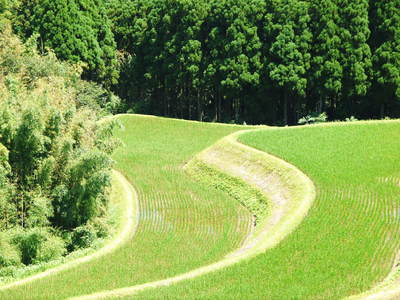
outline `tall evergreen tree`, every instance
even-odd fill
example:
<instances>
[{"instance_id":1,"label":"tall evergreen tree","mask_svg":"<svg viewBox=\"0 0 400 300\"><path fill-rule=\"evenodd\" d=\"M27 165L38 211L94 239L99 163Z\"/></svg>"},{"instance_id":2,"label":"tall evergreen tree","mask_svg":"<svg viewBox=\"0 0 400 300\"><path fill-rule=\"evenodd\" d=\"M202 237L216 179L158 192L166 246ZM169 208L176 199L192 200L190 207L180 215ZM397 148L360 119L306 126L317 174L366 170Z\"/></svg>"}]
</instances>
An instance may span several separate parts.
<instances>
[{"instance_id":1,"label":"tall evergreen tree","mask_svg":"<svg viewBox=\"0 0 400 300\"><path fill-rule=\"evenodd\" d=\"M148 101L147 95L154 92L151 89L153 79L148 76L146 66L145 60L156 50L154 46L156 39L157 32L151 29L151 20L155 20L153 10L155 0L148 1L146 0L127 1L121 0L112 0L107 3L107 10L109 17L112 22L112 27L118 50L123 54L123 59L121 65L121 73L116 89L120 96L124 98L128 102L136 105L135 110L141 112L155 113L167 115L163 111L155 112L148 108L142 110L137 107Z\"/></svg>"},{"instance_id":2,"label":"tall evergreen tree","mask_svg":"<svg viewBox=\"0 0 400 300\"><path fill-rule=\"evenodd\" d=\"M73 0L69 1L59 0L22 0L17 11L17 20L15 24L15 30L26 38L37 32L40 36L42 51L46 47L53 49L58 58L70 61L74 63L82 62L87 65L84 68L84 78L104 83L108 86L115 83L118 76L117 70L116 48L115 43L111 29L111 24L106 15L104 4L102 0Z\"/></svg>"},{"instance_id":3,"label":"tall evergreen tree","mask_svg":"<svg viewBox=\"0 0 400 300\"><path fill-rule=\"evenodd\" d=\"M382 108L391 109L399 95L399 36L399 0L378 1L360 0L253 0L249 1L239 0L176 0L109 0L109 15L114 22L113 26L119 49L124 51L126 59L123 65L123 76L118 87L119 93L131 101L136 111L182 118L196 118L200 120L261 122L293 124L302 116L316 112L327 112L332 119L341 119L353 115L360 117L376 117L373 99L377 99Z\"/></svg>"},{"instance_id":4,"label":"tall evergreen tree","mask_svg":"<svg viewBox=\"0 0 400 300\"><path fill-rule=\"evenodd\" d=\"M373 92L375 100L380 106L380 115L382 118L385 114L385 105L389 104L395 100L400 100L400 0L383 1L371 0L370 5L371 34L370 43L373 54L374 78L373 82L374 84Z\"/></svg>"},{"instance_id":5,"label":"tall evergreen tree","mask_svg":"<svg viewBox=\"0 0 400 300\"><path fill-rule=\"evenodd\" d=\"M286 124L295 122L295 111L298 110L301 103L301 99L305 96L307 84L307 71L309 70L311 57L310 52L312 36L309 27L310 18L308 10L308 3L304 1L292 0L278 0L273 2L274 8L274 21L273 19L274 41L270 50L270 57L271 61L268 66L270 77L279 88L283 96L283 122Z\"/></svg>"},{"instance_id":6,"label":"tall evergreen tree","mask_svg":"<svg viewBox=\"0 0 400 300\"><path fill-rule=\"evenodd\" d=\"M318 113L325 111L331 100L339 99L342 87L343 68L340 62L340 49L341 41L339 36L340 30L338 25L339 19L338 9L335 1L329 0L310 0L311 28L313 35L313 46L311 50L312 56L312 67L310 71L310 75L309 94L314 97L317 101L315 109ZM312 110L314 107L310 107Z\"/></svg>"},{"instance_id":7,"label":"tall evergreen tree","mask_svg":"<svg viewBox=\"0 0 400 300\"><path fill-rule=\"evenodd\" d=\"M167 87L169 103L175 103L177 110L176 114L180 117L186 116L191 120L194 116L192 109L195 103L197 107L197 117L201 120L201 108L203 104L196 90L201 88L202 78L201 74L202 70L201 64L203 56L202 42L200 39L202 25L208 12L208 6L204 1L192 0L178 0L180 1L167 2L168 19L165 19L164 24L168 26L167 32L170 33L165 41L162 51L162 55L164 64L165 80Z\"/></svg>"},{"instance_id":8,"label":"tall evergreen tree","mask_svg":"<svg viewBox=\"0 0 400 300\"><path fill-rule=\"evenodd\" d=\"M216 112L215 119L220 120L222 106L227 112L225 116L238 122L242 103L241 103L251 88L258 85L260 81L260 72L262 67L261 60L261 43L258 30L258 26L262 19L265 10L263 2L258 0L248 1L237 1L228 0L224 1L213 1L211 6L208 26L210 26L209 33L206 45L211 56L206 69L207 76L211 76L216 87L215 96L215 100Z\"/></svg>"},{"instance_id":9,"label":"tall evergreen tree","mask_svg":"<svg viewBox=\"0 0 400 300\"><path fill-rule=\"evenodd\" d=\"M340 27L340 31L339 35L341 42L341 57L340 61L343 67L342 93L343 93L342 109L344 114L352 114L354 111L354 106L360 102L361 97L366 95L370 86L370 77L372 64L370 47L367 42L370 35L368 13L369 4L367 0L339 0L338 4L340 19L339 23Z\"/></svg>"}]
</instances>

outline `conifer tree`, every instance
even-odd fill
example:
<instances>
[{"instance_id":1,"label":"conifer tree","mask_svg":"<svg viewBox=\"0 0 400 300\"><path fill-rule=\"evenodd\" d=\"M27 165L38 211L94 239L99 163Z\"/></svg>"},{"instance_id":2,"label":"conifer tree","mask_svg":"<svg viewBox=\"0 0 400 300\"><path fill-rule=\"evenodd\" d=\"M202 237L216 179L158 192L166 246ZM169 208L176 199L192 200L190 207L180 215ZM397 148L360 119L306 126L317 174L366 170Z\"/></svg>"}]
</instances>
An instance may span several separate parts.
<instances>
[{"instance_id":1,"label":"conifer tree","mask_svg":"<svg viewBox=\"0 0 400 300\"><path fill-rule=\"evenodd\" d=\"M372 64L370 47L367 42L370 35L368 13L369 4L367 0L341 0L336 3L338 3L340 22L339 20L340 30L339 36L341 41L341 57L340 61L343 67L343 74L342 87L343 99L341 105L344 112L348 115L354 112L354 106L359 98L366 95L370 86L370 77Z\"/></svg>"},{"instance_id":2,"label":"conifer tree","mask_svg":"<svg viewBox=\"0 0 400 300\"><path fill-rule=\"evenodd\" d=\"M310 52L311 33L309 27L310 17L308 11L308 5L305 1L289 0L280 0L274 2L274 17L273 24L274 40L270 50L270 62L268 66L270 77L280 89L283 96L283 122L286 124L295 122L295 112L298 108L301 98L305 96L307 84L307 71L309 70L311 57Z\"/></svg>"},{"instance_id":3,"label":"conifer tree","mask_svg":"<svg viewBox=\"0 0 400 300\"><path fill-rule=\"evenodd\" d=\"M258 85L260 81L260 72L262 67L261 60L261 43L258 30L258 26L262 19L265 5L262 1L255 0L251 1L228 1L213 1L211 6L209 18L210 22L206 24L211 26L206 30L209 32L206 46L211 57L206 68L206 75L214 78L212 81L216 87L215 95L216 114L215 119L220 120L221 106L225 107L230 122L231 118L238 122L242 103L241 101L249 91L253 87Z\"/></svg>"},{"instance_id":4,"label":"conifer tree","mask_svg":"<svg viewBox=\"0 0 400 300\"><path fill-rule=\"evenodd\" d=\"M385 105L394 100L400 100L400 0L382 1L374 0L370 2L371 37L370 42L371 48L373 52L374 80L374 95L376 100L380 105L380 114L382 118L385 114Z\"/></svg>"},{"instance_id":5,"label":"conifer tree","mask_svg":"<svg viewBox=\"0 0 400 300\"><path fill-rule=\"evenodd\" d=\"M339 35L340 29L338 25L339 19L338 9L335 1L329 0L312 0L310 10L312 19L311 22L311 28L313 35L313 46L311 50L312 54L312 67L310 71L310 83L309 87L311 95L315 97L317 101L315 109L318 113L325 111L331 100L339 98L342 87L343 68L340 62L340 49L341 41Z\"/></svg>"},{"instance_id":6,"label":"conifer tree","mask_svg":"<svg viewBox=\"0 0 400 300\"><path fill-rule=\"evenodd\" d=\"M59 0L22 0L17 11L17 20L14 26L17 32L25 38L29 38L32 34L37 33L40 35L40 45L43 52L46 46L54 50L58 58L75 63L81 62L85 64L84 71L84 78L104 83L107 87L115 83L118 76L116 69L117 65L115 40L111 31L111 24L106 15L104 4L102 0L73 0L69 1Z\"/></svg>"},{"instance_id":7,"label":"conifer tree","mask_svg":"<svg viewBox=\"0 0 400 300\"><path fill-rule=\"evenodd\" d=\"M315 113L327 112L331 119L343 119L352 115L359 117L379 117L377 105L381 105L381 117L386 104L386 111L392 111L399 96L399 0L376 1L362 0L250 0L198 0L109 0L108 7L119 49L124 52L123 75L116 90L129 101L137 112L165 115L175 117L214 121L257 122L294 124L303 116Z\"/></svg>"}]
</instances>

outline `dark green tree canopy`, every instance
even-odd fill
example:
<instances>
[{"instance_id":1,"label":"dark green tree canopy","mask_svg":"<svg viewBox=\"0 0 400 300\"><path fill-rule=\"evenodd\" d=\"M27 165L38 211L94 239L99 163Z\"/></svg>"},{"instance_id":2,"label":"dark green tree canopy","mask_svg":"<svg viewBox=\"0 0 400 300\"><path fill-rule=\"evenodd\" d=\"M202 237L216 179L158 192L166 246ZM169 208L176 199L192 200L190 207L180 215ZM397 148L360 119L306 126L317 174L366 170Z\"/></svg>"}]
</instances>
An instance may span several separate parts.
<instances>
[{"instance_id":1,"label":"dark green tree canopy","mask_svg":"<svg viewBox=\"0 0 400 300\"><path fill-rule=\"evenodd\" d=\"M386 105L393 99L400 99L400 0L384 1L378 1L374 0L370 2L371 38L371 42L373 66L373 86L374 84L373 93L378 101L381 105L381 110L384 110L384 105Z\"/></svg>"},{"instance_id":2,"label":"dark green tree canopy","mask_svg":"<svg viewBox=\"0 0 400 300\"><path fill-rule=\"evenodd\" d=\"M182 0L18 0L14 27L24 38L39 33L41 49L53 48L58 57L76 63L85 62L84 78L104 83L126 101L134 112L202 120L243 123L294 124L303 117L326 113L330 119L343 119L353 116L360 118L395 117L400 115L400 75L399 0L379 1L375 0ZM16 5L10 0L1 0L0 11Z\"/></svg>"},{"instance_id":3,"label":"dark green tree canopy","mask_svg":"<svg viewBox=\"0 0 400 300\"><path fill-rule=\"evenodd\" d=\"M75 63L84 63L84 78L104 83L107 87L115 83L118 77L116 53L116 47L113 35L111 31L111 24L107 17L104 4L102 0L74 0L70 1L58 0L22 0L17 10L17 19L14 26L16 31L26 39L35 33L39 33L42 50L46 47L53 49L58 58Z\"/></svg>"},{"instance_id":4,"label":"dark green tree canopy","mask_svg":"<svg viewBox=\"0 0 400 300\"><path fill-rule=\"evenodd\" d=\"M356 1L350 0L338 1L340 20L340 31L339 36L341 40L341 63L344 69L344 75L342 85L342 90L345 96L349 97L356 96L362 96L366 95L370 86L370 77L372 64L371 59L371 51L368 42L370 35L368 12L369 5L368 0L362 0Z\"/></svg>"},{"instance_id":5,"label":"dark green tree canopy","mask_svg":"<svg viewBox=\"0 0 400 300\"><path fill-rule=\"evenodd\" d=\"M316 100L316 109L320 112L324 110L327 105L329 105L329 100L336 95L340 95L342 89L343 67L340 60L340 50L341 40L339 36L339 19L338 8L336 2L332 0L312 0L310 3L310 10L312 18L310 27L313 35L313 46L311 49L311 64L310 83L309 87L311 96L315 96Z\"/></svg>"}]
</instances>

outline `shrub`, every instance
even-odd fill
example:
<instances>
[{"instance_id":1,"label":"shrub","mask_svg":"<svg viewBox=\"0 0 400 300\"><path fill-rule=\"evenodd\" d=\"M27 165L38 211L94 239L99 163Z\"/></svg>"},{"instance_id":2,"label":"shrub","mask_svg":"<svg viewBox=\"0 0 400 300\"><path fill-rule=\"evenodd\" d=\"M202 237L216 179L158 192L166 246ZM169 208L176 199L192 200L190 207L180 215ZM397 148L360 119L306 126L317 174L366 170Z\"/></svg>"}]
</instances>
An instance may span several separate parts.
<instances>
[{"instance_id":1,"label":"shrub","mask_svg":"<svg viewBox=\"0 0 400 300\"><path fill-rule=\"evenodd\" d=\"M109 234L110 230L109 225L105 222L104 218L96 218L92 220L91 219L90 224L94 229L98 238L104 238Z\"/></svg>"},{"instance_id":2,"label":"shrub","mask_svg":"<svg viewBox=\"0 0 400 300\"><path fill-rule=\"evenodd\" d=\"M0 277L13 277L18 269L18 267L14 266L7 266L9 267L5 267L1 268L0 266Z\"/></svg>"},{"instance_id":3,"label":"shrub","mask_svg":"<svg viewBox=\"0 0 400 300\"><path fill-rule=\"evenodd\" d=\"M22 262L26 265L39 262L44 262L62 256L66 252L65 245L61 238L53 235L47 230L44 228L31 228L33 229L17 230L14 234L12 241L18 248L21 254L21 258Z\"/></svg>"},{"instance_id":4,"label":"shrub","mask_svg":"<svg viewBox=\"0 0 400 300\"><path fill-rule=\"evenodd\" d=\"M319 113L314 113L306 116L300 119L299 118L298 124L302 125L307 124L319 123L326 122L328 117L327 118L327 114L325 112L318 114Z\"/></svg>"},{"instance_id":5,"label":"shrub","mask_svg":"<svg viewBox=\"0 0 400 300\"><path fill-rule=\"evenodd\" d=\"M0 233L0 268L1 268L20 265L21 263L21 259L20 254L16 246L11 243L10 244L10 239L9 235L4 232Z\"/></svg>"},{"instance_id":6,"label":"shrub","mask_svg":"<svg viewBox=\"0 0 400 300\"><path fill-rule=\"evenodd\" d=\"M41 229L35 228L28 230L17 230L14 234L12 241L18 248L21 254L21 259L23 264L27 265L31 264L37 256L39 248L46 238L46 234Z\"/></svg>"},{"instance_id":7,"label":"shrub","mask_svg":"<svg viewBox=\"0 0 400 300\"><path fill-rule=\"evenodd\" d=\"M346 118L345 121L348 122L354 122L359 120L353 116L349 117L351 118Z\"/></svg>"},{"instance_id":8,"label":"shrub","mask_svg":"<svg viewBox=\"0 0 400 300\"><path fill-rule=\"evenodd\" d=\"M87 225L80 226L74 229L71 236L71 243L70 247L74 250L84 248L90 247L96 238L97 236L95 228L91 225L87 224Z\"/></svg>"},{"instance_id":9,"label":"shrub","mask_svg":"<svg viewBox=\"0 0 400 300\"><path fill-rule=\"evenodd\" d=\"M40 262L47 262L62 256L66 253L66 246L64 241L59 237L52 235L51 235L47 237L47 238L41 245L36 257L34 261L35 263Z\"/></svg>"}]
</instances>

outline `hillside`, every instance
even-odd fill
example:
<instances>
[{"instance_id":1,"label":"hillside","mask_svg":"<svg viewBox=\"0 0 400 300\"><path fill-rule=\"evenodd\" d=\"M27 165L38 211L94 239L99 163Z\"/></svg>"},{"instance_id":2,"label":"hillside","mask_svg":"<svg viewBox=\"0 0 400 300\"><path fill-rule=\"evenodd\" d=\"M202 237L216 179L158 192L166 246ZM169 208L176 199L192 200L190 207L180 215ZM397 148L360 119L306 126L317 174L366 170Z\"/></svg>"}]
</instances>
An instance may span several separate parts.
<instances>
[{"instance_id":1,"label":"hillside","mask_svg":"<svg viewBox=\"0 0 400 300\"><path fill-rule=\"evenodd\" d=\"M344 123L288 128L259 128L254 130L250 127L210 124L143 116L127 116L119 117L125 128L116 134L126 143L114 156L117 168L132 182L139 194L139 226L135 235L114 252L104 257L49 277L0 293L1 299L58 299L112 290L118 296L118 289L169 278L220 261L230 252L241 247L251 233L252 215L261 216L255 230L256 235L266 216L259 212L250 212L236 201L244 198L223 187L224 192L209 187L210 181L196 179L183 170L184 165L200 152L210 146L214 154L214 160L201 160L209 166L218 166L218 154L225 167L219 171L234 177L235 149L216 142L223 137L243 129L239 136L240 142L282 158L296 166L311 178L315 185L317 194L308 214L296 229L285 238L259 252L250 255L251 259L221 268L204 276L200 276L166 287L151 288L135 294L124 293L127 298L148 299L289 299L338 299L365 291L382 281L392 269L398 250L400 220L398 216L399 171L400 167L398 160L400 121ZM268 191L254 185L245 193L263 192ZM266 210L275 209L268 198ZM276 169L276 173L284 180L285 174ZM298 209L285 212L283 216L295 213ZM293 179L286 177L288 189ZM240 192L246 188L238 184ZM245 166L249 160L241 160ZM292 186L294 192L300 187ZM244 203L251 210L251 205Z\"/></svg>"},{"instance_id":2,"label":"hillside","mask_svg":"<svg viewBox=\"0 0 400 300\"><path fill-rule=\"evenodd\" d=\"M314 180L317 190L317 197L309 214L297 230L275 248L251 260L215 273L167 288L152 290L136 297L140 299L164 298L185 299L237 299L241 298L264 299L336 299L365 291L384 279L393 267L399 247L399 174L400 167L398 158L400 122L367 123L339 124L294 128L270 129L242 135L240 141L258 149L274 154L297 166Z\"/></svg>"},{"instance_id":3,"label":"hillside","mask_svg":"<svg viewBox=\"0 0 400 300\"><path fill-rule=\"evenodd\" d=\"M0 298L13 299L57 299L138 284L156 280L179 274L220 259L229 252L240 246L250 230L252 219L248 211L226 195L197 182L184 173L182 166L194 155L225 135L241 129L240 126L210 124L140 116L124 116L119 117L125 128L116 134L126 144L112 156L116 161L116 169L122 172L133 184L139 194L139 224L135 237L111 254L69 270L28 284L12 290L0 291Z\"/></svg>"}]
</instances>

